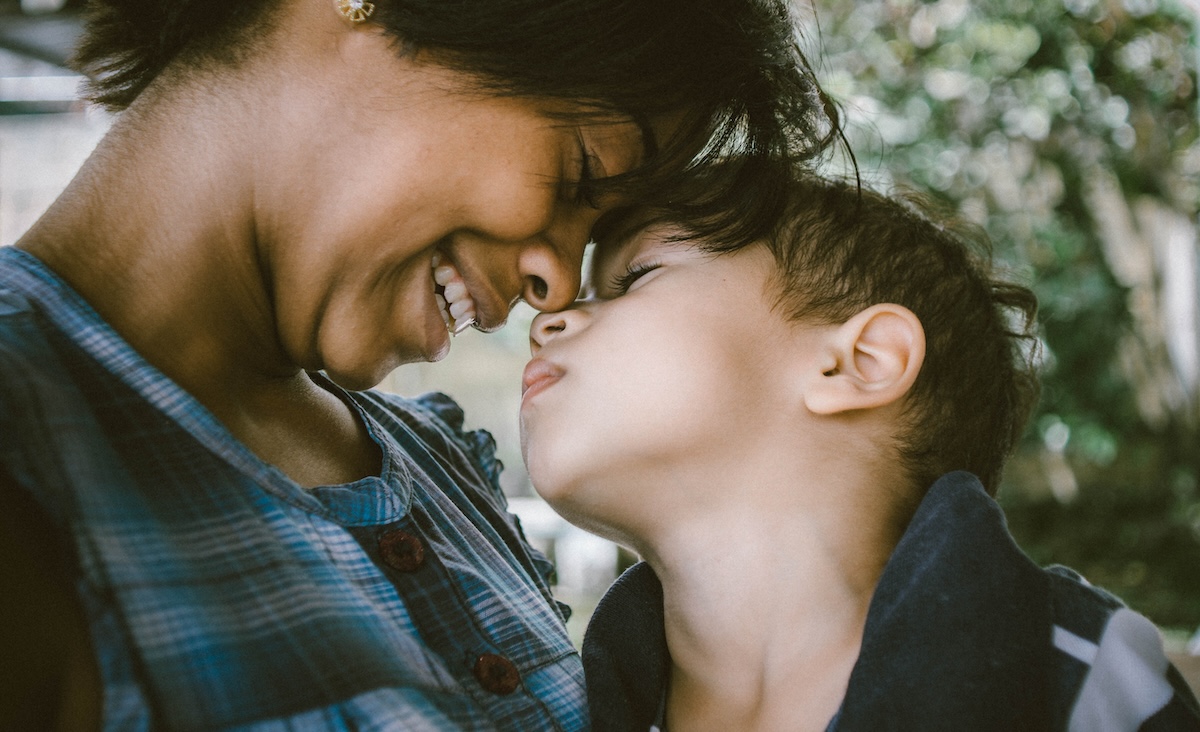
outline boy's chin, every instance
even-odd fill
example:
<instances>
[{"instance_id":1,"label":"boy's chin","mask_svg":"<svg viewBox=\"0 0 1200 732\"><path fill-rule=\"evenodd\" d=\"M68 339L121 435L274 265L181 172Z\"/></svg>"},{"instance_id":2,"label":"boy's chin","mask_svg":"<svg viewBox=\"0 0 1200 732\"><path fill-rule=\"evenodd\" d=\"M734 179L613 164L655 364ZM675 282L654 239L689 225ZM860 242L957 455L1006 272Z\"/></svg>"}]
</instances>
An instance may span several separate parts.
<instances>
[{"instance_id":1,"label":"boy's chin","mask_svg":"<svg viewBox=\"0 0 1200 732\"><path fill-rule=\"evenodd\" d=\"M571 479L571 470L565 469L568 461L559 456L546 457L543 451L535 449L540 446L528 440L526 435L522 433L522 455L532 487L541 498L562 514L557 504L569 502L577 490L578 482Z\"/></svg>"},{"instance_id":2,"label":"boy's chin","mask_svg":"<svg viewBox=\"0 0 1200 732\"><path fill-rule=\"evenodd\" d=\"M547 481L537 479L531 470L530 476L531 482L536 493L559 514L570 520L568 514L573 512L572 507L572 493L561 486Z\"/></svg>"},{"instance_id":3,"label":"boy's chin","mask_svg":"<svg viewBox=\"0 0 1200 732\"><path fill-rule=\"evenodd\" d=\"M626 533L618 528L619 522L603 500L597 500L598 497L582 490L558 489L545 485L540 486L535 480L534 485L535 490L557 513L574 526L604 538L621 543L626 543Z\"/></svg>"}]
</instances>

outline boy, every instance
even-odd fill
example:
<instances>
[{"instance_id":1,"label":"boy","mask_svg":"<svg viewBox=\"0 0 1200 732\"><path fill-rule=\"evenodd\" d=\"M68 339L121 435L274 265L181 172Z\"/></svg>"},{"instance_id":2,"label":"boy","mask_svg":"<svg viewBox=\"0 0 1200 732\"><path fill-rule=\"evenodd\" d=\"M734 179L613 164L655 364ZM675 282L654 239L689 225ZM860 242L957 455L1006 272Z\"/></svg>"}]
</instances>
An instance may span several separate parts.
<instances>
[{"instance_id":1,"label":"boy","mask_svg":"<svg viewBox=\"0 0 1200 732\"><path fill-rule=\"evenodd\" d=\"M845 184L798 177L787 192L791 208L764 242L721 252L671 217L644 215L622 231L599 232L589 297L562 312L536 317L521 409L524 452L534 486L567 519L635 549L645 560L620 578L596 609L583 647L594 729L855 730L1197 729L1196 701L1164 656L1153 624L1065 568L1039 569L1014 545L992 495L1036 398L1032 325L1036 302L1028 288L998 280L965 239L892 200Z\"/></svg>"}]
</instances>

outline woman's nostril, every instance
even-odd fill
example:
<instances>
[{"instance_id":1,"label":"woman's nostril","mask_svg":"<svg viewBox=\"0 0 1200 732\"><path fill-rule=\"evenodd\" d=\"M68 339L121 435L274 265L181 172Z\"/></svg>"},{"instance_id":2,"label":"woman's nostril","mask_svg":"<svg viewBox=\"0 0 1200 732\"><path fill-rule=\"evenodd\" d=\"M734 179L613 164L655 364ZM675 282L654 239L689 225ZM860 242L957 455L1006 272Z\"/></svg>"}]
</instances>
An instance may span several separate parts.
<instances>
[{"instance_id":1,"label":"woman's nostril","mask_svg":"<svg viewBox=\"0 0 1200 732\"><path fill-rule=\"evenodd\" d=\"M548 284L543 278L536 276L532 276L530 282L531 294L539 301L543 300L548 296L549 292Z\"/></svg>"}]
</instances>

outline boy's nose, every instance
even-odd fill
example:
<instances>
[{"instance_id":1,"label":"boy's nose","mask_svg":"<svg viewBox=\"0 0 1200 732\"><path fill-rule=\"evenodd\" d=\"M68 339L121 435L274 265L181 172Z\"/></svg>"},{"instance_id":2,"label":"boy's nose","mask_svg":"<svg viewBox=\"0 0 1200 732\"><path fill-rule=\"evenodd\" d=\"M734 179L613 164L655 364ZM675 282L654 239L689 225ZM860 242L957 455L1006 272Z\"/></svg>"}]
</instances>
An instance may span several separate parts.
<instances>
[{"instance_id":1,"label":"boy's nose","mask_svg":"<svg viewBox=\"0 0 1200 732\"><path fill-rule=\"evenodd\" d=\"M578 330L582 319L587 316L574 306L565 310L538 314L532 321L530 332L530 346L532 355L536 355L540 349L559 336L569 332L574 332Z\"/></svg>"}]
</instances>

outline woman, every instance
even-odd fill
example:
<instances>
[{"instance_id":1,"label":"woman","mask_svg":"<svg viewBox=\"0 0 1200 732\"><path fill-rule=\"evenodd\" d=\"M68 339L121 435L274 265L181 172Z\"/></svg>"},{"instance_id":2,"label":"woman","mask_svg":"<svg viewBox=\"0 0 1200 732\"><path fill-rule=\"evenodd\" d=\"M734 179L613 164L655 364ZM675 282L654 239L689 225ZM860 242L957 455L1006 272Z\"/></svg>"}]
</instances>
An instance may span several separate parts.
<instances>
[{"instance_id":1,"label":"woman","mask_svg":"<svg viewBox=\"0 0 1200 732\"><path fill-rule=\"evenodd\" d=\"M526 545L498 490L489 437L462 433L460 411L446 398L405 400L365 390L399 364L446 355L450 330L499 328L518 297L550 311L571 303L578 289L580 258L594 220L637 190L677 202L731 240L751 238L776 204L772 183L791 162L817 153L826 142L817 89L795 49L785 7L775 0L622 2L284 0L279 2L99 2L78 55L96 101L123 112L70 186L14 248L0 253L0 483L4 489L4 646L12 674L0 691L7 726L229 728L573 729L585 726L582 672L546 583L546 562ZM682 192L690 171L732 154L745 161L736 184L700 199Z\"/></svg>"}]
</instances>

